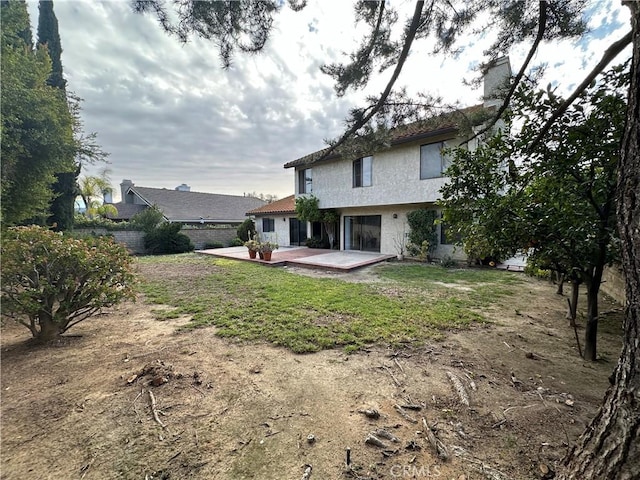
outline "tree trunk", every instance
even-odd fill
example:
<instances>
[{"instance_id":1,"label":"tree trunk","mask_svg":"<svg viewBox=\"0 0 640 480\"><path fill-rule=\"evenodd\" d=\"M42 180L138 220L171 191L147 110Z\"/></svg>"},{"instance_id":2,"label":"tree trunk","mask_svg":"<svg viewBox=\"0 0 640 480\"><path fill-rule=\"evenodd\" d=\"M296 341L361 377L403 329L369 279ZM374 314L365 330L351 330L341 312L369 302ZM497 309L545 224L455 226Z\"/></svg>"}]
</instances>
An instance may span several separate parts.
<instances>
[{"instance_id":1,"label":"tree trunk","mask_svg":"<svg viewBox=\"0 0 640 480\"><path fill-rule=\"evenodd\" d=\"M41 311L38 316L38 324L40 328L38 332L35 336L35 340L37 343L44 344L48 343L56 339L61 333L59 326L55 323L53 319L49 313Z\"/></svg>"},{"instance_id":2,"label":"tree trunk","mask_svg":"<svg viewBox=\"0 0 640 480\"><path fill-rule=\"evenodd\" d=\"M328 240L329 238L330 249L334 249L335 235L335 224L332 222L323 222L324 227L327 234Z\"/></svg>"},{"instance_id":3,"label":"tree trunk","mask_svg":"<svg viewBox=\"0 0 640 480\"><path fill-rule=\"evenodd\" d=\"M618 172L617 197L618 226L620 230L622 262L626 280L626 300L623 349L613 376L613 384L606 393L603 406L563 462L563 467L557 476L558 480L581 479L631 480L640 478L640 384L640 251L640 82L640 2L624 2L631 10L633 34L633 57L627 119Z\"/></svg>"},{"instance_id":4,"label":"tree trunk","mask_svg":"<svg viewBox=\"0 0 640 480\"><path fill-rule=\"evenodd\" d=\"M555 272L554 272L556 276L557 286L556 294L561 295L565 294L564 293L563 289L564 285L564 273L562 273L558 271L557 271Z\"/></svg>"},{"instance_id":5,"label":"tree trunk","mask_svg":"<svg viewBox=\"0 0 640 480\"><path fill-rule=\"evenodd\" d=\"M567 317L569 319L571 328L576 326L577 309L579 296L580 287L578 280L571 280L571 295Z\"/></svg>"},{"instance_id":6,"label":"tree trunk","mask_svg":"<svg viewBox=\"0 0 640 480\"><path fill-rule=\"evenodd\" d=\"M600 278L596 279L592 278L587 281L587 318L585 332L585 345L584 356L585 360L595 361L597 352L597 338L598 316L598 296L601 283L601 272L600 274Z\"/></svg>"}]
</instances>

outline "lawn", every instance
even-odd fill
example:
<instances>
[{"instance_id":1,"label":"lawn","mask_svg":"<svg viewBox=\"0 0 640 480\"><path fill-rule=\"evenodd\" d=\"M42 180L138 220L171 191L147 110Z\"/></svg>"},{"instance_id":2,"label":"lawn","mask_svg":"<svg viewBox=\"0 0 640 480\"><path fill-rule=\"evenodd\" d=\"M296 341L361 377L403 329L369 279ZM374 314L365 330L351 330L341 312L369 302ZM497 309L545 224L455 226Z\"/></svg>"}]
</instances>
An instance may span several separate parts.
<instances>
[{"instance_id":1,"label":"lawn","mask_svg":"<svg viewBox=\"0 0 640 480\"><path fill-rule=\"evenodd\" d=\"M497 298L509 294L509 286L521 281L517 274L481 269L449 269L423 264L380 265L372 270L377 282L355 283L333 278L319 278L297 275L284 269L270 268L246 262L213 258L194 254L139 258L139 268L152 267L166 273L158 277L143 276L142 290L149 301L171 307L154 311L158 319L189 316L191 320L184 328L215 326L218 335L242 340L263 341L286 347L297 353L311 352L329 348L342 347L349 352L376 343L394 346L407 343L420 344L427 340L441 337L447 330L468 328L472 323L487 321L480 312L480 307L487 307ZM168 274L171 269L186 269L194 273L188 276Z\"/></svg>"}]
</instances>

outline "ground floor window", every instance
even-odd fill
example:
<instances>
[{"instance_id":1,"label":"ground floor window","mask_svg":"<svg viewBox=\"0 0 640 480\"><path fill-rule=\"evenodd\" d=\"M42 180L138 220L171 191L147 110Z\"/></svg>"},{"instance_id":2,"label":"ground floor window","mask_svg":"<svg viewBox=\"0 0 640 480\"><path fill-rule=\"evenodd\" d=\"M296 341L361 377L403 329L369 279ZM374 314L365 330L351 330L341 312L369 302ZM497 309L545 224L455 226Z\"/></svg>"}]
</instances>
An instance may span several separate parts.
<instances>
[{"instance_id":1,"label":"ground floor window","mask_svg":"<svg viewBox=\"0 0 640 480\"><path fill-rule=\"evenodd\" d=\"M381 215L372 215L368 216L344 216L345 250L355 250L376 252L380 252L381 236Z\"/></svg>"},{"instance_id":2,"label":"ground floor window","mask_svg":"<svg viewBox=\"0 0 640 480\"><path fill-rule=\"evenodd\" d=\"M262 231L265 232L275 232L275 220L272 218L263 218L262 221Z\"/></svg>"}]
</instances>

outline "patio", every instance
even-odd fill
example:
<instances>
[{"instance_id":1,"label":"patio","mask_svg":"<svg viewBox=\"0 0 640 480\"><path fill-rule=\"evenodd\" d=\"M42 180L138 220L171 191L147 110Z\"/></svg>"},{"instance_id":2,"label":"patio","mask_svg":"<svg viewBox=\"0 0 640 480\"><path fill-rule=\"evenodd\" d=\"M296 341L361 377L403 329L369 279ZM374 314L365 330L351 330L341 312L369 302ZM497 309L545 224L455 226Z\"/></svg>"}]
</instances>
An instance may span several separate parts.
<instances>
[{"instance_id":1,"label":"patio","mask_svg":"<svg viewBox=\"0 0 640 480\"><path fill-rule=\"evenodd\" d=\"M250 259L246 246L201 250L195 253L215 256L221 258L226 258L259 263L270 266L293 266L323 269L346 272L395 258L395 256L371 252L318 249L313 249L306 247L283 247L273 252L271 262L258 259Z\"/></svg>"}]
</instances>

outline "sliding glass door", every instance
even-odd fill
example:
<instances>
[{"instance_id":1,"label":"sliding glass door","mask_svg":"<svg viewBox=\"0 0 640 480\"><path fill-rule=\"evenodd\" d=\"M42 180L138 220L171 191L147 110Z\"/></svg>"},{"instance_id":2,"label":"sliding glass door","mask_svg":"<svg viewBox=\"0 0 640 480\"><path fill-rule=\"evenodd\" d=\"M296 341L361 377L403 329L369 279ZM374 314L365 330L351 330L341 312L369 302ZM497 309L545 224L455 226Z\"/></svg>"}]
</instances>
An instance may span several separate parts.
<instances>
[{"instance_id":1,"label":"sliding glass door","mask_svg":"<svg viewBox=\"0 0 640 480\"><path fill-rule=\"evenodd\" d=\"M370 216L344 216L345 250L355 250L376 252L380 252L381 226L381 216L376 215Z\"/></svg>"}]
</instances>

